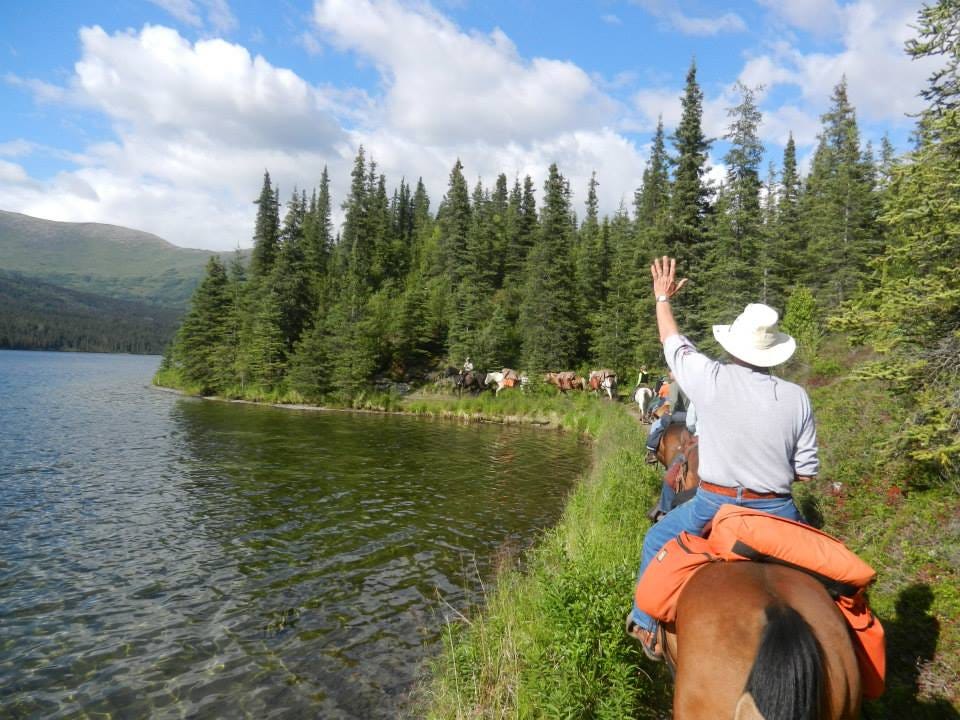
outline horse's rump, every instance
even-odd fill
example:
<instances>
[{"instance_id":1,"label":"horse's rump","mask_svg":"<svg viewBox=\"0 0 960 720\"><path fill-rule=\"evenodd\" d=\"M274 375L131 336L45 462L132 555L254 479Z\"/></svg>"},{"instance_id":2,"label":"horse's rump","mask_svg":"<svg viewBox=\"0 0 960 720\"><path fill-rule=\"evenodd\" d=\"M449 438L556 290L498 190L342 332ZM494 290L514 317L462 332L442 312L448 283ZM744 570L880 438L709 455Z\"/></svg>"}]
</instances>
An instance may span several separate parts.
<instances>
[{"instance_id":1,"label":"horse's rump","mask_svg":"<svg viewBox=\"0 0 960 720\"><path fill-rule=\"evenodd\" d=\"M861 693L860 674L846 624L822 584L799 570L763 563L708 563L694 573L679 595L674 633L668 639L668 647L676 663L674 720L714 717L732 717L741 695L749 688L761 712L768 717L795 717L851 720L858 716ZM775 700L788 697L810 712L804 715L782 715Z\"/></svg>"}]
</instances>

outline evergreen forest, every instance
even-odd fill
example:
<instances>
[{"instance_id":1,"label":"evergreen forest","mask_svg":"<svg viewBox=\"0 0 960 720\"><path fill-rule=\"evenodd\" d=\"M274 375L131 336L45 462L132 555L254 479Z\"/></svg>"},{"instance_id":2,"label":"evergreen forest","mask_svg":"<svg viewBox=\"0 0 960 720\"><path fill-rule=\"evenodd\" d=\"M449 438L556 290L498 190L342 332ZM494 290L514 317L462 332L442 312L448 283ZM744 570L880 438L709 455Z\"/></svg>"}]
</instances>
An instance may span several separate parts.
<instances>
[{"instance_id":1,"label":"evergreen forest","mask_svg":"<svg viewBox=\"0 0 960 720\"><path fill-rule=\"evenodd\" d=\"M818 346L827 333L843 333L871 357L856 373L883 380L914 409L894 443L898 449L942 474L956 474L960 447L960 195L960 99L956 2L945 2L921 12L918 37L906 45L911 56L941 55L947 62L923 92L929 107L917 120L912 149L899 155L885 136L876 146L862 138L845 79L839 78L826 108L809 172L802 174L792 136L779 163L765 167L757 89L740 85L724 139L726 176L719 185L708 182L708 156L715 140L703 132L703 98L694 62L687 73L680 122L670 136L659 123L639 189L623 188L629 199L611 216L599 214L596 175L589 182L583 207L574 206L570 183L554 164L540 188L528 177L498 176L492 185L469 181L469 171L455 159L443 198L430 198L421 180L389 181L363 146L356 152L339 230L334 227L330 179L323 167L317 187L283 196L265 171L258 199L250 262L213 257L160 371L186 389L229 397L270 397L318 403L347 402L377 380L422 381L429 372L470 359L479 371L510 367L528 373L610 367L631 383L639 365L663 366L650 289L649 263L656 254L678 257L678 274L692 280L674 302L681 329L711 352L709 326L732 321L747 302L764 302L780 309L784 328L799 339L798 362L816 367Z\"/></svg>"}]
</instances>

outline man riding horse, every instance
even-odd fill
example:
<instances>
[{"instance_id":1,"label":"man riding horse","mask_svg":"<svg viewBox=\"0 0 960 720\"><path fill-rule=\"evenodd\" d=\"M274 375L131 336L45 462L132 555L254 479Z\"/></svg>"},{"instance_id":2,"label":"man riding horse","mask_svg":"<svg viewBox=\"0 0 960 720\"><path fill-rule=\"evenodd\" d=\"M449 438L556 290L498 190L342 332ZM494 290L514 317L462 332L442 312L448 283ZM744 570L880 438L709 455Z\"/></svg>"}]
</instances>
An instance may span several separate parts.
<instances>
[{"instance_id":1,"label":"man riding horse","mask_svg":"<svg viewBox=\"0 0 960 720\"><path fill-rule=\"evenodd\" d=\"M657 460L657 448L661 437L665 429L673 422L684 422L686 415L686 410L689 400L676 381L673 372L670 370L670 380L668 393L663 406L664 410L651 426L646 445L647 451L646 460L647 464L655 464Z\"/></svg>"},{"instance_id":2,"label":"man riding horse","mask_svg":"<svg viewBox=\"0 0 960 720\"><path fill-rule=\"evenodd\" d=\"M731 357L731 363L719 363L703 355L679 330L669 302L687 281L675 279L676 260L665 256L651 265L658 328L667 364L691 401L696 403L699 432L699 469L700 485L693 499L673 510L648 530L643 543L640 577L663 546L683 531L699 536L723 503L747 506L796 521L803 521L790 492L794 480L810 480L819 470L818 450L813 412L807 393L800 387L770 374L769 368L788 361L797 347L793 338L777 330L778 312L763 304L749 304L731 325L713 326L714 336ZM663 657L656 631L657 622L635 605L627 618L627 632L641 642L645 653L654 660Z\"/></svg>"}]
</instances>

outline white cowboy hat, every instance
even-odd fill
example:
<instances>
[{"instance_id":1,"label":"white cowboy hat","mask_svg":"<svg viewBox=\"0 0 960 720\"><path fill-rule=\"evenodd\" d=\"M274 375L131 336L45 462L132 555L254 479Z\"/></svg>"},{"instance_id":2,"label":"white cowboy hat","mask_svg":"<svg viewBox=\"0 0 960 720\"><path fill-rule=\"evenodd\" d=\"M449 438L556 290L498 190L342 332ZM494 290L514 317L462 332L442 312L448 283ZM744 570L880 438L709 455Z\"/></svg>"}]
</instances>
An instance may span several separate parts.
<instances>
[{"instance_id":1,"label":"white cowboy hat","mask_svg":"<svg viewBox=\"0 0 960 720\"><path fill-rule=\"evenodd\" d=\"M793 337L777 329L778 314L775 309L763 304L748 304L731 325L713 325L713 333L715 338L725 350L735 357L751 365L758 367L770 367L783 363L791 357L796 349L796 343Z\"/></svg>"}]
</instances>

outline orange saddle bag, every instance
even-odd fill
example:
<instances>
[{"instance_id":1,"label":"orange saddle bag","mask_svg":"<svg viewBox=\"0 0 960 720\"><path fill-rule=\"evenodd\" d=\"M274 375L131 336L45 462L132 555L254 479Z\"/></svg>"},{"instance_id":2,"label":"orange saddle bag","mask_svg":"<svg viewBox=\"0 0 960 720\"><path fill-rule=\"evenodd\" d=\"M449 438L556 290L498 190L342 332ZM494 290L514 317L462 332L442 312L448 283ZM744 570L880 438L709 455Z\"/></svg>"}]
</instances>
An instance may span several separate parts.
<instances>
[{"instance_id":1,"label":"orange saddle bag","mask_svg":"<svg viewBox=\"0 0 960 720\"><path fill-rule=\"evenodd\" d=\"M670 623L675 621L678 600L686 584L695 572L707 563L724 561L710 550L709 540L682 531L679 536L666 543L648 565L636 586L634 599L637 607L661 622Z\"/></svg>"}]
</instances>

